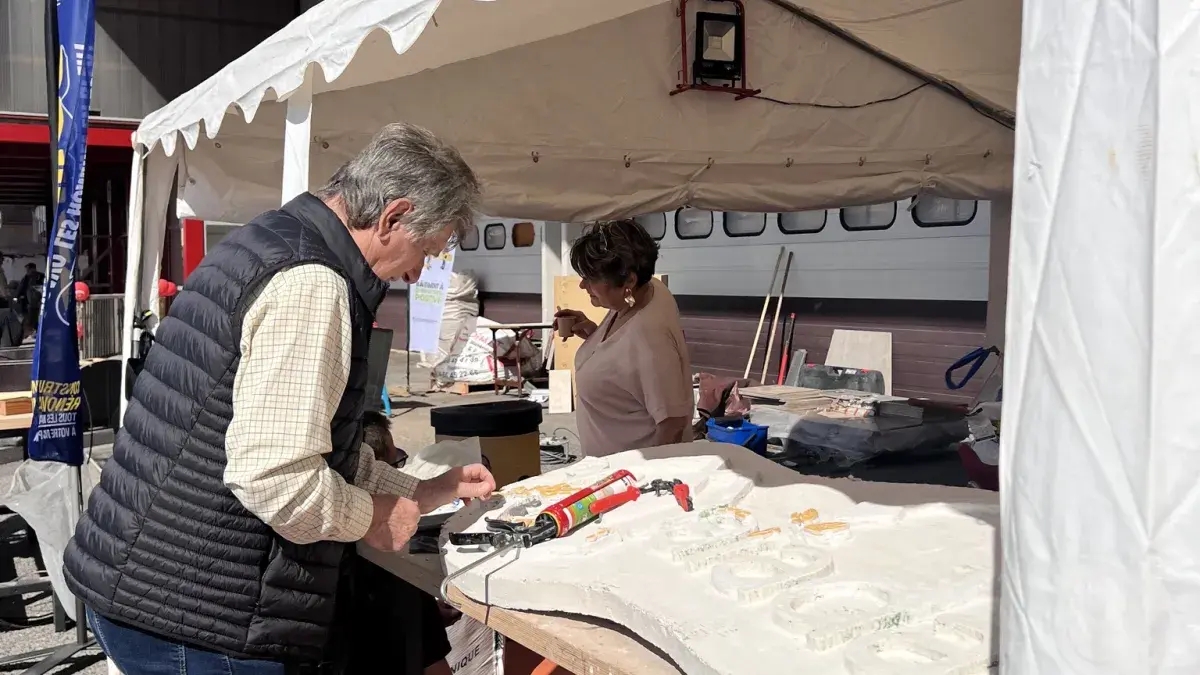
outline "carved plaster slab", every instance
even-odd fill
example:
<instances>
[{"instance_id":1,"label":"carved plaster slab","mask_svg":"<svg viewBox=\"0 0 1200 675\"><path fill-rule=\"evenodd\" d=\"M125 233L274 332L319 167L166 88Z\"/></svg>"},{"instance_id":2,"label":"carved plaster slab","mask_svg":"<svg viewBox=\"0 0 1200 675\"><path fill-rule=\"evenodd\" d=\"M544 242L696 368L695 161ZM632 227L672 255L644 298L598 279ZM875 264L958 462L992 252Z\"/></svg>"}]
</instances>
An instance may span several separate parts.
<instances>
[{"instance_id":1,"label":"carved plaster slab","mask_svg":"<svg viewBox=\"0 0 1200 675\"><path fill-rule=\"evenodd\" d=\"M620 623L667 653L687 675L755 675L772 672L809 672L836 675L976 675L994 664L997 643L990 628L995 607L995 507L933 504L906 508L857 503L828 486L793 483L800 478L787 469L739 460L741 449L703 442L667 450L689 455L647 460L638 451L582 461L576 465L522 482L491 502L472 504L448 521L446 531L484 531L483 517L527 518L558 499L620 468L629 469L641 483L657 478L685 480L691 487L696 510L685 515L670 496L645 495L570 535L481 566L455 582L473 599L509 608L585 614ZM443 533L447 568L452 571L478 559L479 551L450 547Z\"/></svg>"}]
</instances>

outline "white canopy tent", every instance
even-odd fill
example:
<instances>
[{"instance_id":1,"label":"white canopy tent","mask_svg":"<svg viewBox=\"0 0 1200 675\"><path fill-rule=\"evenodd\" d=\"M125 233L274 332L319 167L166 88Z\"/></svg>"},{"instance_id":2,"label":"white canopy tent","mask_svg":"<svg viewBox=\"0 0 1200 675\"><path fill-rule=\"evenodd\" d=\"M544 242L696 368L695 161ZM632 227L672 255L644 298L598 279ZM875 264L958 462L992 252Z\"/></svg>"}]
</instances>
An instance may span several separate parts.
<instances>
[{"instance_id":1,"label":"white canopy tent","mask_svg":"<svg viewBox=\"0 0 1200 675\"><path fill-rule=\"evenodd\" d=\"M484 180L488 214L571 223L693 206L717 210L787 211L888 201L920 193L1006 201L1013 179L1012 133L1003 122L1015 110L1021 4L1014 0L805 0L747 0L748 84L773 101L700 92L666 95L677 83L682 49L675 3L658 0L326 0L223 71L146 119L138 132L132 196L126 334L136 307L153 306L172 176L176 176L180 214L239 223L324 179L383 123L401 119L425 125L457 145ZM993 278L1011 273L1003 474L1005 563L1004 668L1013 673L1194 673L1200 616L1193 560L1200 556L1190 499L1200 468L1190 409L1193 342L1200 314L1185 293L1200 286L1195 226L1187 227L1197 189L1193 55L1198 44L1194 10L1158 0L1027 0L1012 264L1003 230L993 246ZM1003 312L1003 288L990 298L989 314Z\"/></svg>"},{"instance_id":2,"label":"white canopy tent","mask_svg":"<svg viewBox=\"0 0 1200 675\"><path fill-rule=\"evenodd\" d=\"M890 201L921 192L964 198L1007 198L1011 184L1011 112L1014 108L1019 18L1015 1L975 0L823 0L801 4L795 0L751 0L746 9L747 85L763 91L756 100L694 90L670 97L681 69L680 23L672 0L520 0L326 0L205 82L146 118L134 138L140 154L130 231L130 275L127 326L136 307L153 306L171 178L178 166L178 215L241 223L328 176L383 124L401 119L426 126L457 145L484 181L486 214L567 223L669 210L686 205L719 210L789 211ZM726 4L691 1L687 6L721 10Z\"/></svg>"}]
</instances>

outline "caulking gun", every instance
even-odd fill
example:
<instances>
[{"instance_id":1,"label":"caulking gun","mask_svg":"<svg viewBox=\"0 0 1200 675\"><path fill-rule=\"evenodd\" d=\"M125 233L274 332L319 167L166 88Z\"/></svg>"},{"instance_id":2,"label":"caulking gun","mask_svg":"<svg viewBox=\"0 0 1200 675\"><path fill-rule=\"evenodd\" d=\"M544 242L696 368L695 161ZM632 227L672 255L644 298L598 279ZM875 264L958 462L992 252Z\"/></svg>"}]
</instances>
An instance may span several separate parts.
<instances>
[{"instance_id":1,"label":"caulking gun","mask_svg":"<svg viewBox=\"0 0 1200 675\"><path fill-rule=\"evenodd\" d=\"M641 489L636 484L636 479L628 470L620 470L546 508L536 516L532 526L487 518L488 533L452 533L449 538L452 545L490 547L493 551L447 576L440 586L440 596L451 604L447 594L448 587L453 580L471 570L513 549L523 549L568 534L625 503L635 500L642 494L651 492L660 495L670 492L685 511L691 511L693 507L688 486L678 480L669 481L657 479Z\"/></svg>"}]
</instances>

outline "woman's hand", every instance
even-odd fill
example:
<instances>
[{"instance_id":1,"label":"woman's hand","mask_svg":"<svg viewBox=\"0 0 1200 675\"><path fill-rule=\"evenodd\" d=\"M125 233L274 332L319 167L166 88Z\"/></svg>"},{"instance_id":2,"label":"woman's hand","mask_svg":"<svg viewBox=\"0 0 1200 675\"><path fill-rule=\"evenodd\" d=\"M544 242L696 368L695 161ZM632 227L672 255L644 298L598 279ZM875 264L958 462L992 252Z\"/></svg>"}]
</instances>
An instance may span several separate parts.
<instances>
[{"instance_id":1,"label":"woman's hand","mask_svg":"<svg viewBox=\"0 0 1200 675\"><path fill-rule=\"evenodd\" d=\"M589 319L581 311L568 309L558 309L555 314L555 328L564 341L572 336L578 337L585 340L597 330L597 325Z\"/></svg>"}]
</instances>

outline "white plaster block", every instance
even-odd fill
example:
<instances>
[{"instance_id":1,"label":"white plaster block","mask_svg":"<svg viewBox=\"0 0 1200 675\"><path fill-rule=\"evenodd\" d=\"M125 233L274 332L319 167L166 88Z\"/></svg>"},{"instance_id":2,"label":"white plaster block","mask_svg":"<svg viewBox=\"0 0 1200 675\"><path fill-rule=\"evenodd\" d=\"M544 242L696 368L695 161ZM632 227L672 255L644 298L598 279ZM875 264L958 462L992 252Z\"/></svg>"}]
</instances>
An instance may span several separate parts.
<instances>
[{"instance_id":1,"label":"white plaster block","mask_svg":"<svg viewBox=\"0 0 1200 675\"><path fill-rule=\"evenodd\" d=\"M665 457L649 460L638 451L590 459L513 486L503 498L472 504L451 518L442 537L448 570L456 570L479 558L480 552L447 545L447 532L484 530L483 517L525 517L621 467L630 470L641 484L655 478L680 479L691 485L696 511L684 515L670 496L645 495L569 535L476 568L454 582L469 597L511 609L584 614L619 623L667 653L687 675L760 675L764 673L821 673L970 675L994 662L996 642L987 629L996 604L994 546L998 509L947 503L905 507L859 504L829 486L795 483L802 477L757 458L742 460L746 451L721 444L698 442L655 450ZM915 658L931 670L911 670Z\"/></svg>"}]
</instances>

